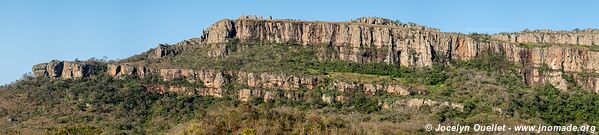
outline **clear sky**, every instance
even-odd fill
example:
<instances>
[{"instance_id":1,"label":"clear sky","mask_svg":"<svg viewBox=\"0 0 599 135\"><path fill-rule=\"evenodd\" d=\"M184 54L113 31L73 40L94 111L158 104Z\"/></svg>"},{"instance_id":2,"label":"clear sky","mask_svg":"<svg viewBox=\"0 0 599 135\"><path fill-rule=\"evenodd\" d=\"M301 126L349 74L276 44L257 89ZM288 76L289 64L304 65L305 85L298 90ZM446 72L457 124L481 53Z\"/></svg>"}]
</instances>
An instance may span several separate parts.
<instances>
[{"instance_id":1,"label":"clear sky","mask_svg":"<svg viewBox=\"0 0 599 135\"><path fill-rule=\"evenodd\" d=\"M438 28L444 31L469 33L471 32L488 33L520 31L526 28L533 29L554 29L599 28L599 2L595 0L582 1L564 0L442 0L435 1L415 0L380 1L368 0L353 1L349 0L263 0L257 1L245 0L229 1L225 0L203 1L126 0L41 0L37 1L19 0L3 0L0 6L0 40L1 48L0 85L12 82L31 70L32 65L56 59L62 60L87 59L93 57L115 59L124 58L157 46L160 43L174 43L186 39L200 36L202 30L222 18L236 18L241 15L255 15L307 20L344 21L363 16L377 16L405 22L412 22Z\"/></svg>"}]
</instances>

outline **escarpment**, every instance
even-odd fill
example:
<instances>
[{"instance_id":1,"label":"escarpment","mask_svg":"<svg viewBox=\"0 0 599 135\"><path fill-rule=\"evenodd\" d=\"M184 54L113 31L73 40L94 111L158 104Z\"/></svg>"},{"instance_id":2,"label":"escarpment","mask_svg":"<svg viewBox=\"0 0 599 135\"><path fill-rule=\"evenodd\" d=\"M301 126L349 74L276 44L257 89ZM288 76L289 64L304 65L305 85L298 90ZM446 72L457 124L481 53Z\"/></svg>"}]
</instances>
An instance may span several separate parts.
<instances>
[{"instance_id":1,"label":"escarpment","mask_svg":"<svg viewBox=\"0 0 599 135\"><path fill-rule=\"evenodd\" d=\"M577 45L594 46L599 44L599 30L595 29L584 29L586 30L562 31L543 30L527 31L512 33L503 33L492 35L492 38L504 41L518 43L528 43L551 44L558 44Z\"/></svg>"},{"instance_id":2,"label":"escarpment","mask_svg":"<svg viewBox=\"0 0 599 135\"><path fill-rule=\"evenodd\" d=\"M175 85L148 85L147 88L149 91L164 92L172 92L213 96L218 97L222 97L224 93L230 93L225 90L225 87L235 84L245 87L244 91L237 91L240 96L245 98L255 96L262 97L266 100L286 97L284 98L295 100L302 100L302 90L313 90L317 88L329 88L336 92L344 93L360 91L371 94L384 93L401 96L405 96L415 92L408 87L396 84L378 84L358 82L347 82L329 79L325 76L295 76L282 73L255 73L242 71L204 70L180 69L152 69L149 71L159 71L154 74L166 81L171 81L181 79L191 83L202 84L202 86L197 88ZM144 77L139 74L110 74L116 78L122 78L127 75L131 76ZM336 95L336 101L342 101L347 98L343 95ZM109 68L109 73L114 73L117 68Z\"/></svg>"},{"instance_id":3,"label":"escarpment","mask_svg":"<svg viewBox=\"0 0 599 135\"><path fill-rule=\"evenodd\" d=\"M156 73L157 71L149 68L143 63L138 62L136 63L121 63L109 64L107 65L108 73L109 75L114 77L117 78L121 78L129 76L133 76L142 77L146 76L147 74Z\"/></svg>"},{"instance_id":4,"label":"escarpment","mask_svg":"<svg viewBox=\"0 0 599 135\"><path fill-rule=\"evenodd\" d=\"M414 29L427 30L439 31L439 29L433 28L415 24L416 23L402 23L398 21L394 21L389 19L376 17L362 17L355 19L350 21L350 22L364 24L383 25L385 25L399 27Z\"/></svg>"},{"instance_id":5,"label":"escarpment","mask_svg":"<svg viewBox=\"0 0 599 135\"><path fill-rule=\"evenodd\" d=\"M199 38L190 38L192 39L185 40L180 42L173 45L165 44L159 44L158 47L155 48L150 51L150 54L147 55L148 58L153 59L157 59L168 56L174 56L181 52L185 51L183 46L196 45L200 44L200 42L201 42Z\"/></svg>"},{"instance_id":6,"label":"escarpment","mask_svg":"<svg viewBox=\"0 0 599 135\"><path fill-rule=\"evenodd\" d=\"M43 76L48 77L54 79L74 79L81 78L87 76L89 76L93 71L93 66L84 62L62 61L58 61L54 60L47 63L43 63L35 65L32 70L33 74L37 76Z\"/></svg>"},{"instance_id":7,"label":"escarpment","mask_svg":"<svg viewBox=\"0 0 599 135\"><path fill-rule=\"evenodd\" d=\"M501 34L481 36L442 32L437 29L413 24L404 24L381 18L360 18L347 22L317 22L290 20L263 19L245 16L234 20L226 19L217 22L205 30L201 37L183 41L174 45L161 45L146 54L149 60L115 62L107 64L106 74L121 79L136 77L158 76L165 81L183 81L193 84L202 84L201 88L168 84L150 84L145 87L150 91L164 92L168 91L220 97L235 92L238 98L246 101L251 97L261 97L265 100L284 98L299 100L306 91L313 91L317 89L326 89L338 92L337 94L323 94L322 100L326 102L341 101L348 98L342 94L360 91L370 94L385 93L404 96L420 92L402 84L384 84L354 81L333 80L325 75L298 75L275 72L253 72L241 70L203 69L175 67L160 67L156 65L182 54L189 53L189 46L209 46L200 50L206 54L195 54L215 60L227 59L232 51L245 51L227 44L248 43L263 43L292 44L316 48L315 56L321 60L337 60L356 63L383 63L412 68L429 68L435 65L438 60L470 60L485 54L498 54L515 63L522 65L520 71L523 81L530 85L549 83L562 90L571 89L570 83L576 83L591 91L599 92L599 80L594 74L599 73L599 54L589 48L549 44L573 44L591 46L595 44L598 37L596 31L573 32L569 33L539 32ZM46 76L51 78L74 79L91 75L90 66L80 62L67 62L54 61L34 66L33 73L38 76ZM518 43L541 43L550 45L538 47L524 47ZM239 85L234 92L228 91L230 85Z\"/></svg>"},{"instance_id":8,"label":"escarpment","mask_svg":"<svg viewBox=\"0 0 599 135\"><path fill-rule=\"evenodd\" d=\"M593 45L597 37L597 30L586 30L578 32L550 32L537 31L529 33L501 34L492 35L486 38L482 38L463 34L442 32L432 29L408 27L394 24L390 20L361 18L351 22L306 22L290 20L266 20L255 18L242 17L235 20L221 20L205 30L201 40L206 43L219 43L231 40L238 40L242 42L253 42L257 41L279 43L291 43L309 46L325 45L335 50L321 53L323 58L329 58L361 63L379 63L396 64L407 67L431 67L435 59L445 58L459 60L469 60L483 54L493 53L503 55L509 60L519 64L528 65L533 68L537 69L546 65L554 72L532 73L537 70L523 70L524 79L531 84L541 84L547 81L561 89L566 89L564 84L565 80L561 77L562 71L569 74L576 73L597 73L597 53L589 49L571 46L556 45L547 47L523 47L517 43L536 43ZM584 80L597 80L592 76L587 76ZM591 88L592 91L599 92L599 89ZM583 84L589 81L582 81Z\"/></svg>"}]
</instances>

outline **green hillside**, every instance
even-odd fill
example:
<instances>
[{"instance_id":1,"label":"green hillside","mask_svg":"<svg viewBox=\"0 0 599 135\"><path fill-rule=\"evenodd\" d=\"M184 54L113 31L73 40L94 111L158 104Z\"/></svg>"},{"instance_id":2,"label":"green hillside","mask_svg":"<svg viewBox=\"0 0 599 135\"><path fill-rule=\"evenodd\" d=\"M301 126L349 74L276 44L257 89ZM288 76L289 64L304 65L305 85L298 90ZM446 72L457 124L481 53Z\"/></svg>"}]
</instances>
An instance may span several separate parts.
<instances>
[{"instance_id":1,"label":"green hillside","mask_svg":"<svg viewBox=\"0 0 599 135\"><path fill-rule=\"evenodd\" d=\"M381 92L370 94L363 91L358 91L341 93L332 89L327 85L322 85L313 89L299 89L295 92L302 99L296 100L283 98L275 100L265 100L261 97L253 97L247 102L240 101L238 90L248 87L237 83L230 83L223 87L225 92L222 98L194 94L190 95L173 92L160 93L147 90L148 85L158 84L184 86L192 88L204 88L202 83L191 83L184 80L165 81L157 76L115 78L105 73L108 62L101 60L90 60L99 70L92 76L80 79L63 80L27 75L14 83L2 87L0 91L0 134L204 134L427 134L422 125L433 123L487 124L502 123L512 125L529 125L542 124L553 125L584 124L595 125L599 124L599 108L593 105L599 104L599 96L581 90L561 91L550 85L540 86L529 86L524 83L518 70L524 66L507 61L504 56L488 54L469 61L460 61L440 58L432 68L409 68L397 65L380 63L359 63L342 61L320 56L320 52L335 51L331 46L310 47L290 44L258 43L247 44L233 42L226 44L228 53L226 57L210 57L206 55L211 45L184 46L183 51L174 56L165 57L158 59L149 59L142 55L119 61L124 62L142 61L151 67L168 68L233 70L257 73L282 73L298 76L317 76L331 82L337 81L400 85L412 92L408 95L402 96ZM399 105L388 108L382 104L411 99L427 99L440 102L457 103L463 105L463 109L440 105L415 107ZM323 102L323 95L342 95L349 98L343 101ZM264 89L271 91L284 91L281 89Z\"/></svg>"}]
</instances>

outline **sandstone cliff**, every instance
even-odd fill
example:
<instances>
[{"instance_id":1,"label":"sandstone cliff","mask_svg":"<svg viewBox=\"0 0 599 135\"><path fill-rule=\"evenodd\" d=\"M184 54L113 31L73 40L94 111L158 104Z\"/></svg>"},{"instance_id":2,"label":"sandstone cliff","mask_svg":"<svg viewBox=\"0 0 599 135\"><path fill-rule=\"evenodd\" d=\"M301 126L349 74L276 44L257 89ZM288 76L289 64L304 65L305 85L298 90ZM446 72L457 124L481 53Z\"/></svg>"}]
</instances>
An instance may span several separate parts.
<instances>
[{"instance_id":1,"label":"sandstone cliff","mask_svg":"<svg viewBox=\"0 0 599 135\"><path fill-rule=\"evenodd\" d=\"M439 31L439 29L435 28L428 27L420 25L418 25L414 23L403 23L399 22L384 18L376 17L362 17L355 19L350 21L350 22L364 24L384 25L399 27L409 28L413 29L428 30Z\"/></svg>"},{"instance_id":2,"label":"sandstone cliff","mask_svg":"<svg viewBox=\"0 0 599 135\"><path fill-rule=\"evenodd\" d=\"M534 68L539 68L547 64L552 71L575 72L579 73L584 72L597 73L598 53L585 48L570 46L555 46L530 48L522 47L516 44L525 42L542 43L593 45L598 37L596 30L587 30L576 32L569 32L537 31L526 33L498 34L490 36L501 41L483 39L463 34L440 32L436 30L416 27L408 27L396 24L389 20L374 18L360 18L350 22L310 22L290 20L266 20L253 17L242 17L235 20L221 20L205 30L201 40L206 43L220 43L235 39L243 42L264 41L278 43L293 43L311 46L323 45L332 47L333 51L325 50L320 53L320 57L363 63L373 63L384 62L390 64L397 64L408 67L429 67L433 65L434 59L443 58L462 60L469 60L482 54L489 53L503 54L511 61L524 65L529 65ZM562 72L541 74L528 70L523 70L523 78L530 84L541 84L547 81L561 89L566 89L565 80L561 76ZM580 80L582 84L594 84L595 77L588 77ZM599 92L597 88L586 85L593 91Z\"/></svg>"},{"instance_id":3,"label":"sandstone cliff","mask_svg":"<svg viewBox=\"0 0 599 135\"><path fill-rule=\"evenodd\" d=\"M149 58L156 59L161 58L167 56L173 56L180 52L181 50L172 46L170 46L165 44L161 44L156 48L154 49L150 55L148 55Z\"/></svg>"},{"instance_id":4,"label":"sandstone cliff","mask_svg":"<svg viewBox=\"0 0 599 135\"><path fill-rule=\"evenodd\" d=\"M341 93L349 93L357 91L363 91L373 95L376 93L387 93L400 96L406 96L412 92L400 85L386 85L366 83L359 83L335 81L328 83L328 79L323 76L310 76L302 77L283 74L263 73L255 73L240 71L199 70L179 69L159 69L158 75L166 81L170 81L176 79L184 79L192 83L199 83L203 84L203 88L188 88L176 86L166 86L154 85L147 88L151 91L166 92L164 91L190 93L201 95L207 95L219 97L223 96L225 85L236 84L248 87L238 91L239 97L244 99L255 96L263 97L266 100L274 99L283 97L294 100L300 100L301 96L300 89L312 90L318 87L327 87ZM344 97L341 95L337 95L337 101L343 101ZM114 76L118 78L120 76Z\"/></svg>"},{"instance_id":5,"label":"sandstone cliff","mask_svg":"<svg viewBox=\"0 0 599 135\"><path fill-rule=\"evenodd\" d=\"M137 62L135 63L122 63L108 64L107 66L108 70L108 74L116 78L121 78L129 76L132 76L143 77L147 75L145 74L156 73L156 71L149 68L142 62Z\"/></svg>"},{"instance_id":6,"label":"sandstone cliff","mask_svg":"<svg viewBox=\"0 0 599 135\"><path fill-rule=\"evenodd\" d=\"M75 79L83 77L88 76L92 73L93 68L92 65L82 62L62 61L58 61L54 60L48 63L43 63L35 65L32 70L33 74L37 76L44 76L49 77L55 79Z\"/></svg>"},{"instance_id":7,"label":"sandstone cliff","mask_svg":"<svg viewBox=\"0 0 599 135\"><path fill-rule=\"evenodd\" d=\"M593 29L584 29L586 30L564 31L540 30L530 31L526 31L514 33L506 33L496 34L492 36L495 40L496 39L509 42L520 43L530 43L553 44L558 44L579 45L594 46L599 44L599 30Z\"/></svg>"},{"instance_id":8,"label":"sandstone cliff","mask_svg":"<svg viewBox=\"0 0 599 135\"><path fill-rule=\"evenodd\" d=\"M565 45L559 45L539 47L521 47L519 43L573 44L591 46L595 44L598 38L596 30L588 30L568 32L544 31L537 31L517 33L507 33L492 35L487 38L457 33L441 32L437 29L411 24L401 24L387 19L370 17L360 18L347 22L311 22L307 21L263 19L258 17L243 16L235 20L225 19L217 22L205 30L200 38L195 38L178 43L174 46L166 45L161 45L148 54L148 58L155 59L177 55L186 49L182 46L205 45L212 45L211 49L205 54L211 57L226 57L229 49L223 43L234 41L239 42L265 42L295 44L321 48L316 55L322 59L335 59L352 62L363 63L380 63L395 64L407 67L422 68L431 67L436 59L469 60L486 53L494 53L504 55L509 60L527 67L521 70L523 81L531 85L542 84L547 82L563 90L569 89L568 80L564 79L564 75L572 75L575 82L592 91L599 92L599 78L585 73L599 73L599 53L588 48ZM356 90L371 92L386 92L407 95L410 90L401 86L348 82L339 82L323 83L326 78L318 76L290 76L285 74L271 73L250 73L242 71L234 71L175 69L162 69L151 67L142 62L112 63L108 65L108 74L117 78L128 76L134 76L143 77L149 75L158 75L167 81L177 78L183 78L193 83L200 82L206 87L201 90L192 89L203 95L223 96L222 86L231 83L238 83L249 87L240 96L253 95L268 96L269 100L279 95L294 97L293 91L300 89L313 89L320 86L329 86L341 92ZM33 71L36 75L68 79L84 77L90 73L85 63L52 61L34 66ZM155 88L161 90L182 91L193 90L167 86ZM341 99L346 98L342 96L332 97L323 95L323 100ZM284 89L287 93L276 93L267 89Z\"/></svg>"}]
</instances>

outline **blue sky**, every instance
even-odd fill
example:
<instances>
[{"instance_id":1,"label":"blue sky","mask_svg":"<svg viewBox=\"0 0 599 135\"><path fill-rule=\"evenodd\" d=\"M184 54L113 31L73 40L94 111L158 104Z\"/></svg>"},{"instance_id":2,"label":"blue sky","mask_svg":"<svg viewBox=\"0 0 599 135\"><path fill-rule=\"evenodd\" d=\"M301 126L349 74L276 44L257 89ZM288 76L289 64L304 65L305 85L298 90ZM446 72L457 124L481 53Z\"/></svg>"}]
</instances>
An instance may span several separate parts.
<instances>
[{"instance_id":1,"label":"blue sky","mask_svg":"<svg viewBox=\"0 0 599 135\"><path fill-rule=\"evenodd\" d=\"M520 31L526 28L533 29L554 29L599 28L599 2L590 0L586 1L516 0L448 0L428 1L420 0L374 1L360 0L356 1L326 0L268 0L254 1L246 0L228 1L224 0L214 1L170 1L166 2L155 0L98 0L94 1L66 0L39 1L17 0L3 0L0 6L0 40L1 48L0 85L12 82L31 70L32 65L56 59L62 60L87 59L93 57L115 59L123 58L139 53L156 46L160 43L174 43L186 39L200 36L202 30L222 18L235 18L241 15L256 15L307 20L344 21L363 16L375 16L415 23L438 28L444 31L469 33L471 32L488 33Z\"/></svg>"}]
</instances>

